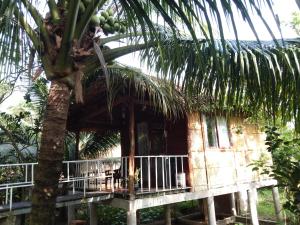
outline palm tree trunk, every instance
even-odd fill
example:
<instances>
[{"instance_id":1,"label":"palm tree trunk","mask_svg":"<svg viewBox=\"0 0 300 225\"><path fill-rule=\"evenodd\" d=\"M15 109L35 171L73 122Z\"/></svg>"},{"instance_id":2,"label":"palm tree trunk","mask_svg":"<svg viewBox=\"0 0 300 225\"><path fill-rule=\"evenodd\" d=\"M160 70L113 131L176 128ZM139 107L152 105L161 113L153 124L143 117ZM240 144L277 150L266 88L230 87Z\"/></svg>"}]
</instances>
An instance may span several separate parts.
<instances>
[{"instance_id":1,"label":"palm tree trunk","mask_svg":"<svg viewBox=\"0 0 300 225\"><path fill-rule=\"evenodd\" d=\"M55 224L55 206L57 194L59 176L62 170L62 164L64 153L63 145L66 131L66 124L69 106L70 94L70 90L66 84L56 81L52 81L48 97L46 110L44 118L40 149L38 153L38 165L35 171L35 183L32 198L32 210L30 220L30 225L51 225Z\"/></svg>"}]
</instances>

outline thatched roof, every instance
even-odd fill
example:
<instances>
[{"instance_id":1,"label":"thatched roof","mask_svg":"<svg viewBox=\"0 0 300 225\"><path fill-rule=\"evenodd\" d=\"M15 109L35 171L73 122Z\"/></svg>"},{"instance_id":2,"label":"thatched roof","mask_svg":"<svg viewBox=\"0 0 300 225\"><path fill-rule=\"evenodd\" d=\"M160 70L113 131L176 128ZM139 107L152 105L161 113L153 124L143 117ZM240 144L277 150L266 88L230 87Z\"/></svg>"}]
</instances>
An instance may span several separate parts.
<instances>
[{"instance_id":1,"label":"thatched roof","mask_svg":"<svg viewBox=\"0 0 300 225\"><path fill-rule=\"evenodd\" d=\"M151 76L144 74L139 70L118 65L109 67L110 74L108 78L101 76L96 76L92 79L86 80L84 90L84 104L71 104L68 125L68 129L72 131L78 130L119 129L122 123L122 118L127 105L130 102L134 102L136 108L145 110L145 106L151 113L163 115L165 118L174 119L179 118L184 116L187 109L185 100L182 94L175 87L165 80L161 80Z\"/></svg>"}]
</instances>

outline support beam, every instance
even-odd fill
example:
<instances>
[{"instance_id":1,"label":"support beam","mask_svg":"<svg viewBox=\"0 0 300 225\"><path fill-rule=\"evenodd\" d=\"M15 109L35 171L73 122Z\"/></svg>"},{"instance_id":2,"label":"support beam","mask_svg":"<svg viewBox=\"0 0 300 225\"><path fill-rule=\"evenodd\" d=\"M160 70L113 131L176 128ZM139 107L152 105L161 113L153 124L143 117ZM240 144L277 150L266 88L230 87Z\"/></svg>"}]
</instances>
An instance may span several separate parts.
<instances>
[{"instance_id":1,"label":"support beam","mask_svg":"<svg viewBox=\"0 0 300 225\"><path fill-rule=\"evenodd\" d=\"M272 186L272 192L274 204L275 212L277 220L277 222L282 222L283 220L282 213L282 209L280 201L279 190L278 192L278 187Z\"/></svg>"},{"instance_id":2,"label":"support beam","mask_svg":"<svg viewBox=\"0 0 300 225\"><path fill-rule=\"evenodd\" d=\"M97 216L96 203L89 203L89 225L97 225Z\"/></svg>"},{"instance_id":3,"label":"support beam","mask_svg":"<svg viewBox=\"0 0 300 225\"><path fill-rule=\"evenodd\" d=\"M127 211L127 225L137 225L136 212L137 211L130 210L132 211Z\"/></svg>"},{"instance_id":4,"label":"support beam","mask_svg":"<svg viewBox=\"0 0 300 225\"><path fill-rule=\"evenodd\" d=\"M129 192L129 197L132 201L134 198L134 186L135 180L134 182L135 164L135 157L134 159L135 153L135 121L134 104L135 103L131 102L129 104L129 138L130 142L129 157L129 182L128 186Z\"/></svg>"},{"instance_id":5,"label":"support beam","mask_svg":"<svg viewBox=\"0 0 300 225\"><path fill-rule=\"evenodd\" d=\"M165 225L171 225L171 205L169 204L167 205L165 205Z\"/></svg>"},{"instance_id":6,"label":"support beam","mask_svg":"<svg viewBox=\"0 0 300 225\"><path fill-rule=\"evenodd\" d=\"M255 197L255 192L251 189L250 189L247 191L248 195L248 202L250 210L251 218L252 225L259 225L258 217L257 208Z\"/></svg>"},{"instance_id":7,"label":"support beam","mask_svg":"<svg viewBox=\"0 0 300 225\"><path fill-rule=\"evenodd\" d=\"M215 197L211 196L206 199L206 200L208 216L208 225L214 225L218 224L216 222L216 215L215 211L214 198Z\"/></svg>"},{"instance_id":8,"label":"support beam","mask_svg":"<svg viewBox=\"0 0 300 225\"><path fill-rule=\"evenodd\" d=\"M68 221L68 225L71 224L72 220L76 219L75 218L75 205L71 205L67 206L67 213Z\"/></svg>"},{"instance_id":9,"label":"support beam","mask_svg":"<svg viewBox=\"0 0 300 225\"><path fill-rule=\"evenodd\" d=\"M230 196L230 202L232 215L235 216L237 215L236 207L235 194L236 193L231 193Z\"/></svg>"}]
</instances>

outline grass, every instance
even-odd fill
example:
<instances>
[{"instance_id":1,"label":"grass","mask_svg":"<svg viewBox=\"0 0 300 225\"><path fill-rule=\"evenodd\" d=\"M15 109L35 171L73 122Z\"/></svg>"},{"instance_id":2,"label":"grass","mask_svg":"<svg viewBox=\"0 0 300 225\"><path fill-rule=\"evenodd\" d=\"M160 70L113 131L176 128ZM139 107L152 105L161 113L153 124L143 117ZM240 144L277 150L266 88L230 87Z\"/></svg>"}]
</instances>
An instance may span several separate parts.
<instances>
[{"instance_id":1,"label":"grass","mask_svg":"<svg viewBox=\"0 0 300 225\"><path fill-rule=\"evenodd\" d=\"M276 216L274 206L272 194L272 190L269 188L267 189L262 189L258 190L258 207L257 207L259 218L261 219L276 220Z\"/></svg>"},{"instance_id":2,"label":"grass","mask_svg":"<svg viewBox=\"0 0 300 225\"><path fill-rule=\"evenodd\" d=\"M258 190L258 204L257 208L259 217L261 219L267 219L276 221L276 217L273 200L272 194L272 190L269 188L263 188ZM285 209L283 212L284 217L287 221L287 223L285 224L292 225L300 225L298 224L297 224L295 216ZM283 205L286 200L283 190L279 190L280 194L281 205Z\"/></svg>"}]
</instances>

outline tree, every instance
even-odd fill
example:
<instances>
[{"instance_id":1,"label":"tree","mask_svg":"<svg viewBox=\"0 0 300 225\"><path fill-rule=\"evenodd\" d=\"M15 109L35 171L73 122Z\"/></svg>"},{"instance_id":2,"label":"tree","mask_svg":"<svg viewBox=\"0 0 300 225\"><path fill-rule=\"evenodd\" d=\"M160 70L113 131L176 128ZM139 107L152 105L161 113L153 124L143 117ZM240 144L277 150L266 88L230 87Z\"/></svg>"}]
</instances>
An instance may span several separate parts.
<instances>
[{"instance_id":1,"label":"tree","mask_svg":"<svg viewBox=\"0 0 300 225\"><path fill-rule=\"evenodd\" d=\"M55 203L58 180L62 165L63 153L63 146L69 105L73 92L78 103L82 101L82 93L81 79L97 70L109 79L107 64L117 58L126 54L137 51L142 51L142 56L151 66L155 65L165 78L169 78L176 84L180 84L189 93L210 95L222 104L243 106L259 97L259 101L255 102L255 106L260 106L267 98L272 100L268 107L275 110L277 102L276 95L272 95L273 99L263 90L271 84L275 89L286 81L281 79L282 71L278 64L281 63L285 71L291 70L290 61L283 46L279 46L278 42L272 43L270 49L261 50L263 46L260 42L254 45L243 44L238 39L232 10L235 6L256 34L248 10L252 7L265 23L260 11L260 1L231 1L223 0L218 2L210 0L203 1L195 0L191 1L123 0L114 1L108 0L48 0L47 4L49 12L43 17L37 9L37 2L26 0L2 0L0 10L1 23L0 28L0 46L1 50L0 61L6 67L8 71L16 69L18 64L22 62L28 65L28 73L32 72L33 58L38 61L47 78L51 83L43 125L43 129L38 159L38 166L32 200L31 224L53 224ZM221 12L226 15L233 26L236 37L236 42L227 42L224 38ZM298 104L299 97L295 94L299 90L297 86L279 96L283 103L286 97L295 97L295 103L288 103L292 107ZM126 39L125 46L110 49L106 44L116 41L120 41ZM181 35L179 29L183 23L186 31L190 34L191 38ZM215 25L220 32L220 41L217 41L212 31ZM268 74L260 77L262 70L267 63L271 72L267 70ZM164 22L164 26L153 23L158 16ZM195 30L201 30L202 39L198 40ZM29 56L24 53L24 46L31 49ZM289 55L297 53L292 45ZM271 0L266 0L268 6L272 12ZM293 59L294 64L298 63L296 55ZM294 75L300 72L291 71L289 75ZM258 90L251 93L253 86ZM248 78L254 73L256 78ZM112 35L113 31L117 31L117 35ZM35 73L34 77L39 75L40 71ZM223 95L232 96L224 99ZM299 113L296 107L295 114ZM181 78L184 71L184 79Z\"/></svg>"}]
</instances>

